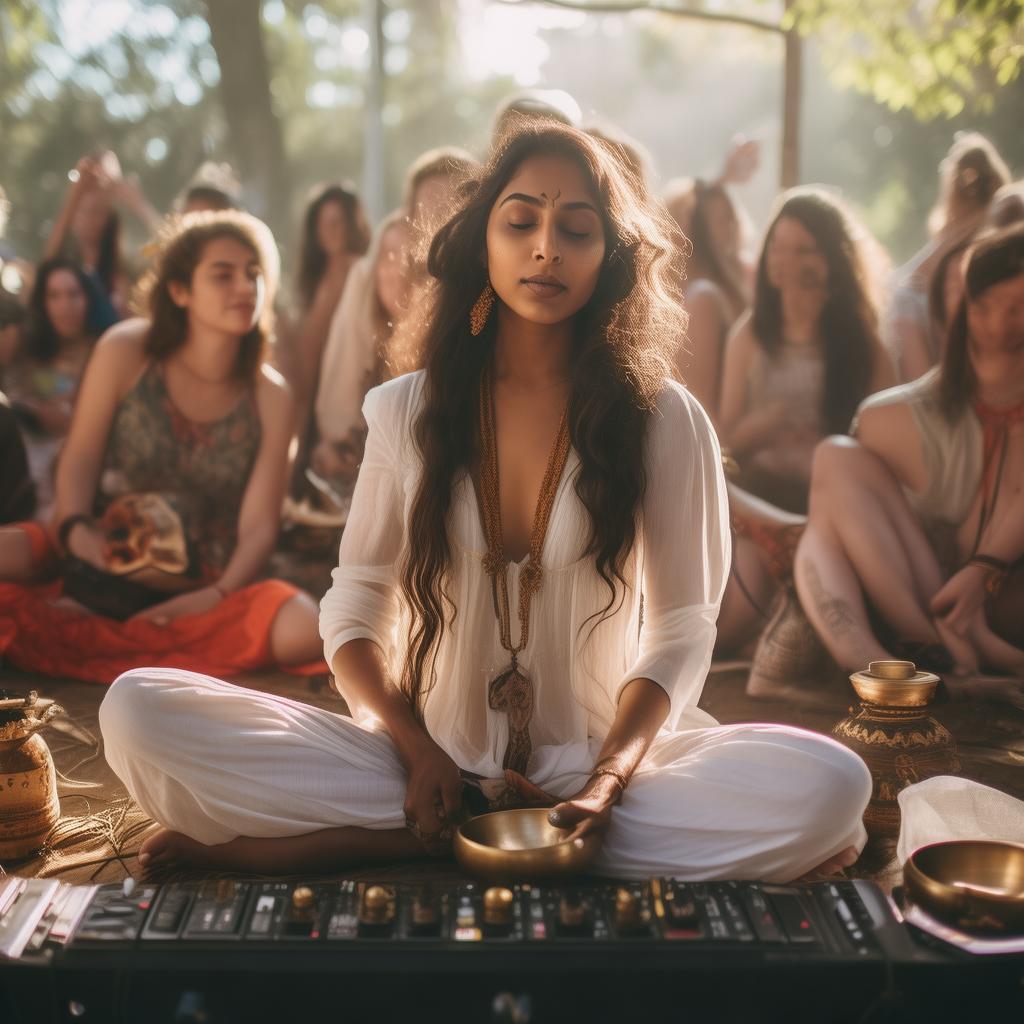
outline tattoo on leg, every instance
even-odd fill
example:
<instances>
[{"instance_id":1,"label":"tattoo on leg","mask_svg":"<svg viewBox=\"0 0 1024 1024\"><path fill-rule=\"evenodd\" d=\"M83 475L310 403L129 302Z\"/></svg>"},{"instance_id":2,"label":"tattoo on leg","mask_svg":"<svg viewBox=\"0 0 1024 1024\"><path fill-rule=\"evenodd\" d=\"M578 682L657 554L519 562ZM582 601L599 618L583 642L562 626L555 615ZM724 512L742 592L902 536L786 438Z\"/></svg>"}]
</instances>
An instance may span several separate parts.
<instances>
[{"instance_id":1,"label":"tattoo on leg","mask_svg":"<svg viewBox=\"0 0 1024 1024\"><path fill-rule=\"evenodd\" d=\"M863 634L863 628L849 602L843 599L831 595L826 591L816 568L812 563L806 566L806 579L814 604L824 620L826 626L836 637Z\"/></svg>"}]
</instances>

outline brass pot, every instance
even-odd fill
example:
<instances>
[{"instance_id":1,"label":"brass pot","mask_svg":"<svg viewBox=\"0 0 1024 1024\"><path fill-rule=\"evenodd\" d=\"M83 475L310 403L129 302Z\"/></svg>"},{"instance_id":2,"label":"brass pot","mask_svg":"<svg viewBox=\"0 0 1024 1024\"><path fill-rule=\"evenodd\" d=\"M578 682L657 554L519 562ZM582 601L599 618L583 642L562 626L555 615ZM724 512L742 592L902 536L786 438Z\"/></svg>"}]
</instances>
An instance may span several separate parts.
<instances>
[{"instance_id":1,"label":"brass pot","mask_svg":"<svg viewBox=\"0 0 1024 1024\"><path fill-rule=\"evenodd\" d=\"M874 783L872 796L864 816L865 827L873 837L894 838L899 832L900 814L897 796L905 787L933 776L960 773L960 763L955 741L949 731L925 710L939 683L939 677L929 672L918 672L913 663L904 661L871 662L866 672L852 673L850 680L861 701L833 729L833 735L861 757L868 766Z\"/></svg>"},{"instance_id":2,"label":"brass pot","mask_svg":"<svg viewBox=\"0 0 1024 1024\"><path fill-rule=\"evenodd\" d=\"M940 922L972 934L995 936L1024 935L1024 846L1014 843L983 840L968 840L937 843L916 849L904 865L904 885L908 899Z\"/></svg>"},{"instance_id":3,"label":"brass pot","mask_svg":"<svg viewBox=\"0 0 1024 1024\"><path fill-rule=\"evenodd\" d=\"M0 864L28 856L40 848L60 816L55 769L49 749L38 732L62 709L51 700L39 700L34 690L26 697L8 697L5 691L0 691Z\"/></svg>"},{"instance_id":4,"label":"brass pot","mask_svg":"<svg viewBox=\"0 0 1024 1024\"><path fill-rule=\"evenodd\" d=\"M462 824L455 832L453 850L458 863L469 873L494 882L528 882L566 878L587 870L596 857L600 847L600 837L592 835L570 842L565 841L570 831L553 827L548 820L549 808L524 808L499 811L477 816Z\"/></svg>"}]
</instances>

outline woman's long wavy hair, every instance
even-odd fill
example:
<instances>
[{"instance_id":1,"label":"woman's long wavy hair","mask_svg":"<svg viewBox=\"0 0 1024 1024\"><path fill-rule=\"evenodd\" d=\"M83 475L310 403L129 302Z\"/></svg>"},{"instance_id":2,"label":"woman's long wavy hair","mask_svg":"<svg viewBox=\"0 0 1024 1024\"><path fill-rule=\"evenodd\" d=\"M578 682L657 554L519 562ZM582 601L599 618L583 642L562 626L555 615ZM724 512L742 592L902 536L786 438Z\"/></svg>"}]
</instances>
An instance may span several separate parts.
<instances>
[{"instance_id":1,"label":"woman's long wavy hair","mask_svg":"<svg viewBox=\"0 0 1024 1024\"><path fill-rule=\"evenodd\" d=\"M773 358L784 344L781 292L770 283L767 268L767 252L776 226L783 217L795 220L811 234L828 264L827 299L820 315L819 329L824 355L825 376L820 416L827 433L846 434L858 405L868 395L878 346L877 281L884 270L885 257L878 245L835 198L818 188L803 188L786 193L767 231L758 264L752 318L753 334L764 351Z\"/></svg>"},{"instance_id":2,"label":"woman's long wavy hair","mask_svg":"<svg viewBox=\"0 0 1024 1024\"><path fill-rule=\"evenodd\" d=\"M341 208L345 221L347 251L355 255L363 255L370 245L370 227L363 205L353 187L337 182L316 187L310 198L303 217L302 232L299 254L299 268L297 276L297 287L302 308L307 309L312 305L318 285L327 267L328 259L318 240L317 229L320 212L329 203L335 203Z\"/></svg>"},{"instance_id":3,"label":"woman's long wavy hair","mask_svg":"<svg viewBox=\"0 0 1024 1024\"><path fill-rule=\"evenodd\" d=\"M56 272L65 271L74 276L86 300L86 312L84 318L85 332L94 337L89 325L92 319L97 300L96 287L90 281L79 264L73 260L58 256L45 261L38 266L35 281L28 303L29 329L26 335L24 350L29 359L41 364L49 363L60 353L61 340L54 328L47 309L47 288L50 277Z\"/></svg>"},{"instance_id":4,"label":"woman's long wavy hair","mask_svg":"<svg viewBox=\"0 0 1024 1024\"><path fill-rule=\"evenodd\" d=\"M977 378L970 359L968 308L991 287L1024 274L1024 222L985 233L970 246L965 257L965 295L949 325L941 362L939 387L940 407L950 423L955 423L976 397Z\"/></svg>"},{"instance_id":5,"label":"woman's long wavy hair","mask_svg":"<svg viewBox=\"0 0 1024 1024\"><path fill-rule=\"evenodd\" d=\"M148 317L150 324L146 342L146 355L158 361L164 361L187 341L189 326L188 311L178 306L172 299L169 286L172 281L190 286L196 268L207 245L220 238L230 238L251 249L256 256L264 278L264 293L257 321L242 338L235 370L235 377L245 380L251 378L263 362L266 345L273 332L275 295L277 280L277 259L272 236L268 228L253 216L238 210L194 212L167 222L155 244L156 256L153 269L140 283L133 304L139 315Z\"/></svg>"},{"instance_id":6,"label":"woman's long wavy hair","mask_svg":"<svg viewBox=\"0 0 1024 1024\"><path fill-rule=\"evenodd\" d=\"M646 485L643 446L649 417L670 370L687 322L676 283L682 279L677 231L638 178L628 173L605 144L574 128L550 120L524 119L515 122L477 177L460 187L461 207L433 238L427 264L433 282L420 340L419 363L425 370L423 405L413 430L423 469L411 511L408 535L414 538L402 570L402 589L414 620L401 687L419 716L434 682L433 658L445 629L451 626L457 613L445 589L452 556L449 527L453 488L461 472L471 471L478 461L480 379L494 352L497 315L493 314L480 336L470 335L469 312L487 283L486 230L491 210L519 166L533 156L562 156L577 164L592 190L603 224L607 251L593 295L575 317L572 385L568 411L570 436L581 465L574 487L591 520L586 549L609 592L606 615L624 591L623 564L635 541L639 509Z\"/></svg>"}]
</instances>

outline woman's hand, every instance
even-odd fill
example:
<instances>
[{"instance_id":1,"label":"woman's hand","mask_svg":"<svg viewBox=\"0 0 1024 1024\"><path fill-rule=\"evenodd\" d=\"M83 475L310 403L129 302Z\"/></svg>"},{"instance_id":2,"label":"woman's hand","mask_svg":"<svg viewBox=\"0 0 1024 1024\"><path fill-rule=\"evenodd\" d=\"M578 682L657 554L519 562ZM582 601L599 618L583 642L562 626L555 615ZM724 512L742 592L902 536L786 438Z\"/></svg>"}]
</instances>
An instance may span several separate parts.
<instances>
[{"instance_id":1,"label":"woman's hand","mask_svg":"<svg viewBox=\"0 0 1024 1024\"><path fill-rule=\"evenodd\" d=\"M462 809L462 781L457 764L424 732L423 742L414 750L403 755L408 778L403 808L407 826L421 840L429 853L446 853L451 839L451 829L459 822Z\"/></svg>"},{"instance_id":2,"label":"woman's hand","mask_svg":"<svg viewBox=\"0 0 1024 1024\"><path fill-rule=\"evenodd\" d=\"M554 827L572 830L566 841L574 841L588 835L603 834L610 824L612 807L618 802L622 791L620 785L614 776L600 775L591 777L576 795L554 806L547 817Z\"/></svg>"},{"instance_id":3,"label":"woman's hand","mask_svg":"<svg viewBox=\"0 0 1024 1024\"><path fill-rule=\"evenodd\" d=\"M75 523L67 537L67 550L69 554L103 571L107 571L108 565L106 550L106 539L104 533L96 526L83 521Z\"/></svg>"},{"instance_id":4,"label":"woman's hand","mask_svg":"<svg viewBox=\"0 0 1024 1024\"><path fill-rule=\"evenodd\" d=\"M146 609L131 617L130 621L148 621L156 625L165 625L173 620L184 616L201 614L210 610L219 604L223 595L217 588L210 586L181 594Z\"/></svg>"},{"instance_id":5,"label":"woman's hand","mask_svg":"<svg viewBox=\"0 0 1024 1024\"><path fill-rule=\"evenodd\" d=\"M960 636L966 636L971 630L979 614L983 614L987 594L986 585L991 570L983 566L968 564L955 573L940 589L930 601L930 611L948 629Z\"/></svg>"}]
</instances>

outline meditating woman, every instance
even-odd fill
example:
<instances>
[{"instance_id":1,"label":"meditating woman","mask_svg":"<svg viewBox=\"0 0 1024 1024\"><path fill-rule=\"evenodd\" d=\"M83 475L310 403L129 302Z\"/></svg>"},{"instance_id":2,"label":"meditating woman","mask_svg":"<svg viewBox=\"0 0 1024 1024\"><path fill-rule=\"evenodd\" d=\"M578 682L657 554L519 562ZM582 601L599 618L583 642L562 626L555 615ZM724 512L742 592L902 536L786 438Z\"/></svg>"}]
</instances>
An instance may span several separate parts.
<instances>
[{"instance_id":1,"label":"meditating woman","mask_svg":"<svg viewBox=\"0 0 1024 1024\"><path fill-rule=\"evenodd\" d=\"M29 318L26 332L5 375L6 388L21 425L38 500L37 515L47 517L51 510L54 492L53 477L56 458L69 428L76 394L96 337L90 325L96 302L94 292L80 266L73 261L58 257L40 263L29 300Z\"/></svg>"},{"instance_id":2,"label":"meditating woman","mask_svg":"<svg viewBox=\"0 0 1024 1024\"><path fill-rule=\"evenodd\" d=\"M338 183L319 187L310 200L304 214L299 256L298 287L301 315L295 335L296 348L292 384L296 391L296 404L300 411L300 423L304 425L316 390L321 359L332 318L337 308L350 272L360 256L366 252L370 239L369 225L360 200L352 189Z\"/></svg>"},{"instance_id":3,"label":"meditating woman","mask_svg":"<svg viewBox=\"0 0 1024 1024\"><path fill-rule=\"evenodd\" d=\"M740 322L727 345L720 409L720 435L741 468L740 486L779 507L792 512L805 512L813 451L817 443L830 433L846 432L857 406L867 395L896 383L890 360L878 340L875 299L869 267L877 270L877 257L866 259L867 237L835 199L819 189L801 189L785 194L768 230L758 265L756 290L751 314Z\"/></svg>"},{"instance_id":4,"label":"meditating woman","mask_svg":"<svg viewBox=\"0 0 1024 1024\"><path fill-rule=\"evenodd\" d=\"M194 214L169 227L148 292L148 317L119 324L97 343L84 377L58 470L56 512L51 535L32 523L0 531L0 579L44 581L38 588L0 584L0 615L14 624L5 655L15 667L105 682L128 667L154 663L230 673L262 665L319 663L315 602L281 580L256 581L275 545L292 431L292 402L284 382L263 364L263 346L270 327L259 222L242 213ZM51 580L58 556L68 556L56 581Z\"/></svg>"},{"instance_id":5,"label":"meditating woman","mask_svg":"<svg viewBox=\"0 0 1024 1024\"><path fill-rule=\"evenodd\" d=\"M555 122L530 121L499 146L431 247L428 267L438 285L425 336L422 369L379 386L366 398L367 445L331 588L320 606L325 651L352 717L266 696L196 674L143 670L123 675L109 690L99 713L107 758L138 803L166 829L145 842L139 858L147 866L186 861L268 871L334 869L358 859L384 861L443 851L462 812L464 776L476 780L492 800L551 800L550 820L578 834L606 830L599 868L618 875L794 879L816 866L850 862L866 837L860 820L871 788L864 762L827 737L776 725L718 726L696 706L707 671L729 556L724 487L716 438L699 405L670 377L672 352L683 327L670 229L650 196L624 181L619 162L599 141Z\"/></svg>"},{"instance_id":6,"label":"meditating woman","mask_svg":"<svg viewBox=\"0 0 1024 1024\"><path fill-rule=\"evenodd\" d=\"M905 657L927 668L971 674L984 667L1004 670L1024 679L1024 338L1024 225L1017 225L977 241L966 255L965 298L951 325L942 364L918 380L869 398L860 409L853 438L835 437L820 446L815 456L809 522L797 552L796 578L803 605L825 644L843 669L861 668L868 660Z\"/></svg>"}]
</instances>

